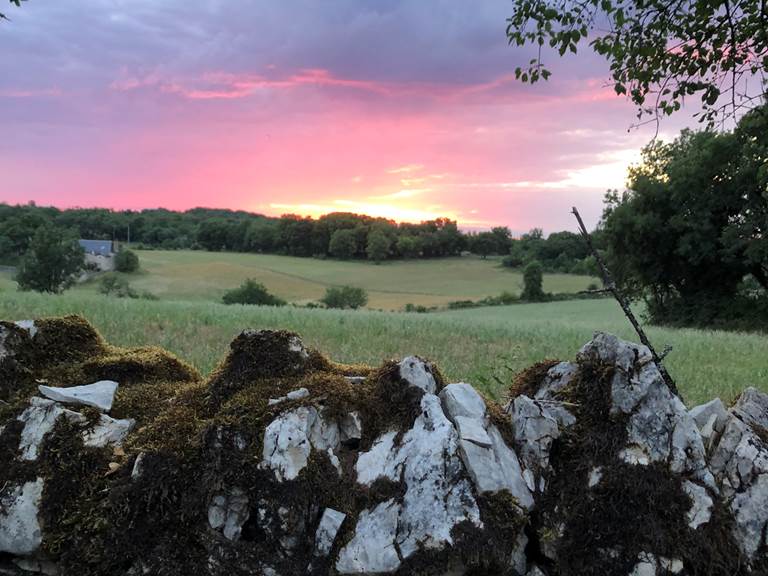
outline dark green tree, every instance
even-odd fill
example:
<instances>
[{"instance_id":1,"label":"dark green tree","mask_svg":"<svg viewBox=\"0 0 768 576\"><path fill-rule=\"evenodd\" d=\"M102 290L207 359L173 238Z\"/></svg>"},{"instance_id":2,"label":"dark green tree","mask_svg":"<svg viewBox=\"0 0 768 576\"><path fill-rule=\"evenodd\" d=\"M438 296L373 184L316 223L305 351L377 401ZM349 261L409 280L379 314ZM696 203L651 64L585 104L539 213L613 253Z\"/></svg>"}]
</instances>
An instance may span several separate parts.
<instances>
[{"instance_id":1,"label":"dark green tree","mask_svg":"<svg viewBox=\"0 0 768 576\"><path fill-rule=\"evenodd\" d=\"M525 266L523 273L524 286L520 298L527 301L541 301L545 299L545 294L543 290L543 266L537 261L532 261Z\"/></svg>"},{"instance_id":2,"label":"dark green tree","mask_svg":"<svg viewBox=\"0 0 768 576\"><path fill-rule=\"evenodd\" d=\"M495 253L498 247L497 238L492 232L480 232L471 239L470 244L470 248L473 253L479 255L484 259L490 254Z\"/></svg>"},{"instance_id":3,"label":"dark green tree","mask_svg":"<svg viewBox=\"0 0 768 576\"><path fill-rule=\"evenodd\" d=\"M284 300L270 293L263 284L257 282L253 279L247 279L237 288L226 292L222 299L225 304L242 304L272 306L282 306L286 304Z\"/></svg>"},{"instance_id":4,"label":"dark green tree","mask_svg":"<svg viewBox=\"0 0 768 576\"><path fill-rule=\"evenodd\" d=\"M114 262L116 271L126 273L130 273L138 271L140 264L138 255L134 251L127 249L121 249L115 256Z\"/></svg>"},{"instance_id":5,"label":"dark green tree","mask_svg":"<svg viewBox=\"0 0 768 576\"><path fill-rule=\"evenodd\" d=\"M21 290L31 290L58 294L73 284L79 274L84 268L85 263L84 252L77 240L78 236L74 231L57 228L49 224L45 224L37 228L28 250L23 256L16 276L16 280Z\"/></svg>"},{"instance_id":6,"label":"dark green tree","mask_svg":"<svg viewBox=\"0 0 768 576\"><path fill-rule=\"evenodd\" d=\"M338 258L345 259L349 259L353 257L357 250L357 235L355 229L339 229L332 234L329 246L329 250L330 254Z\"/></svg>"},{"instance_id":7,"label":"dark green tree","mask_svg":"<svg viewBox=\"0 0 768 576\"><path fill-rule=\"evenodd\" d=\"M645 299L651 319L656 322L696 325L743 325L751 320L759 323L758 302L744 301L740 294L740 286L748 274L766 291L768 284L768 179L765 161L768 145L765 115L762 109L756 109L745 116L735 131L726 133L684 131L673 143L654 142L644 149L642 164L630 170L628 191L620 195L615 192L609 194L604 215L604 230L613 272L626 291L635 297Z\"/></svg>"},{"instance_id":8,"label":"dark green tree","mask_svg":"<svg viewBox=\"0 0 768 576\"><path fill-rule=\"evenodd\" d=\"M420 237L411 235L401 235L397 240L396 245L396 249L403 258L417 258L421 252L421 245L422 243Z\"/></svg>"},{"instance_id":9,"label":"dark green tree","mask_svg":"<svg viewBox=\"0 0 768 576\"><path fill-rule=\"evenodd\" d=\"M514 0L513 14L508 20L507 35L510 43L519 46L532 45L537 52L527 65L515 69L516 78L531 83L549 79L551 72L543 62L546 47L562 56L568 52L577 53L579 45L585 43L608 61L612 83L616 94L626 94L638 108L638 117L667 115L679 110L686 96L699 95L703 108L701 119L710 123L759 104L766 92L762 80L768 67L768 11L764 2L755 0L681 0L674 2L663 0Z\"/></svg>"},{"instance_id":10,"label":"dark green tree","mask_svg":"<svg viewBox=\"0 0 768 576\"><path fill-rule=\"evenodd\" d=\"M379 230L375 230L369 234L366 248L366 252L369 260L372 260L377 263L387 259L389 255L391 245L391 241L383 231Z\"/></svg>"},{"instance_id":11,"label":"dark green tree","mask_svg":"<svg viewBox=\"0 0 768 576\"><path fill-rule=\"evenodd\" d=\"M356 309L365 306L368 301L368 296L366 291L362 288L350 286L343 286L339 287L329 287L321 301L327 308L350 309Z\"/></svg>"}]
</instances>

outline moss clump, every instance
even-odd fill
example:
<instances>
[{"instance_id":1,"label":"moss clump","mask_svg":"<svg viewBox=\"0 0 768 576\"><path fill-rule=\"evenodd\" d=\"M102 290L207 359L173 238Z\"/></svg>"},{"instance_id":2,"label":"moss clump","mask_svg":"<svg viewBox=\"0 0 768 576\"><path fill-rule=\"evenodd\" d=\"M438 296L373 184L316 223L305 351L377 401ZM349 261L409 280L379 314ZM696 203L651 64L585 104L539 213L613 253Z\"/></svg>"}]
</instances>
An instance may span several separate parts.
<instances>
[{"instance_id":1,"label":"moss clump","mask_svg":"<svg viewBox=\"0 0 768 576\"><path fill-rule=\"evenodd\" d=\"M533 365L519 373L515 376L509 390L509 397L513 399L521 394L533 398L540 387L548 371L560 361L552 359L547 359Z\"/></svg>"}]
</instances>

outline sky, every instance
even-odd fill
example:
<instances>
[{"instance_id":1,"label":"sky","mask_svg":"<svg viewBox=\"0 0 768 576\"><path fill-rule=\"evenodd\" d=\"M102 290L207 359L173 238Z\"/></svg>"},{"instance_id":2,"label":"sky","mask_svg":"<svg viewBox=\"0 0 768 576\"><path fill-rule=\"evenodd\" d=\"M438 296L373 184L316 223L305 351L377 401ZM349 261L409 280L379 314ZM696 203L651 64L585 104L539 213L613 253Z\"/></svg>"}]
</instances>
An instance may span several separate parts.
<instances>
[{"instance_id":1,"label":"sky","mask_svg":"<svg viewBox=\"0 0 768 576\"><path fill-rule=\"evenodd\" d=\"M562 59L544 52L553 78L530 87L514 80L514 70L534 57L531 49L508 46L504 23L512 8L511 0L83 0L28 0L20 10L1 0L0 5L11 20L0 25L0 202L126 209L163 207L178 210L200 206L241 209L273 215L289 212L315 216L332 211L360 212L407 222L448 216L470 230L505 224L518 233L538 226L549 232L575 228L570 206L577 205L590 226L598 222L605 190L624 187L627 166L639 160L641 148L654 136L655 126L629 129L636 120L634 105L608 88L608 63L587 50ZM694 121L685 111L662 123L660 138L668 139Z\"/></svg>"}]
</instances>

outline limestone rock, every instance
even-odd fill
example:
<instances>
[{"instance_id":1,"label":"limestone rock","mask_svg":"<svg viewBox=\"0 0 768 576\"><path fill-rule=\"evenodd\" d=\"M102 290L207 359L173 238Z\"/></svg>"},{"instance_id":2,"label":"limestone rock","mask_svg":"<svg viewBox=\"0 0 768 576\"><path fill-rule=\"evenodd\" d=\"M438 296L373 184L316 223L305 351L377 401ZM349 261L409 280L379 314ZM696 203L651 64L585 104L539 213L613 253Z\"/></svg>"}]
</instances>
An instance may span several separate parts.
<instances>
[{"instance_id":1,"label":"limestone rock","mask_svg":"<svg viewBox=\"0 0 768 576\"><path fill-rule=\"evenodd\" d=\"M34 553L40 546L42 542L42 533L38 518L38 510L42 495L44 483L42 477L11 489L0 493L0 551L19 556L25 556Z\"/></svg>"},{"instance_id":2,"label":"limestone rock","mask_svg":"<svg viewBox=\"0 0 768 576\"><path fill-rule=\"evenodd\" d=\"M683 482L683 488L692 501L692 505L688 513L688 522L690 527L694 529L710 521L713 502L706 489L688 480Z\"/></svg>"},{"instance_id":3,"label":"limestone rock","mask_svg":"<svg viewBox=\"0 0 768 576\"><path fill-rule=\"evenodd\" d=\"M332 461L335 459L334 450L338 447L340 440L339 428L335 421L326 419L314 406L301 406L293 410L285 412L272 421L265 429L262 466L272 469L279 481L295 479L307 463L313 447L318 450L327 452Z\"/></svg>"},{"instance_id":4,"label":"limestone rock","mask_svg":"<svg viewBox=\"0 0 768 576\"><path fill-rule=\"evenodd\" d=\"M416 356L410 356L403 359L399 364L399 371L400 377L411 385L419 388L430 394L435 394L437 391L437 384L433 374L433 368L427 362Z\"/></svg>"},{"instance_id":5,"label":"limestone rock","mask_svg":"<svg viewBox=\"0 0 768 576\"><path fill-rule=\"evenodd\" d=\"M249 519L249 499L242 489L238 488L234 488L227 493L222 493L214 496L208 510L208 521L211 528L215 530L221 530L225 538L234 542L239 539L243 524Z\"/></svg>"},{"instance_id":6,"label":"limestone rock","mask_svg":"<svg viewBox=\"0 0 768 576\"><path fill-rule=\"evenodd\" d=\"M453 543L451 532L454 526L465 521L477 526L481 525L479 511L470 485L464 477L458 449L458 434L443 412L439 398L432 394L425 394L421 401L422 412L411 429L403 437L399 447L394 447L395 432L386 433L375 442L370 451L360 455L356 464L357 482L368 486L380 478L403 481L406 487L401 506L398 506L396 539L402 558L407 558L420 549L440 549Z\"/></svg>"},{"instance_id":7,"label":"limestone rock","mask_svg":"<svg viewBox=\"0 0 768 576\"><path fill-rule=\"evenodd\" d=\"M727 411L720 398L716 398L708 402L689 409L689 413L694 420L700 431L704 429L710 422L713 417L715 418L712 428L715 432L720 433L724 427L728 417Z\"/></svg>"},{"instance_id":8,"label":"limestone rock","mask_svg":"<svg viewBox=\"0 0 768 576\"><path fill-rule=\"evenodd\" d=\"M468 383L449 384L439 393L448 418L456 422L459 430L468 430L473 433L460 437L459 443L462 460L477 490L481 493L508 490L518 501L522 507L529 508L534 502L525 480L516 454L504 441L500 432L487 418L485 401ZM481 428L485 435L480 434Z\"/></svg>"},{"instance_id":9,"label":"limestone rock","mask_svg":"<svg viewBox=\"0 0 768 576\"><path fill-rule=\"evenodd\" d=\"M340 425L340 441L345 444L356 443L360 441L362 437L362 422L358 411L353 411L344 416L341 420Z\"/></svg>"},{"instance_id":10,"label":"limestone rock","mask_svg":"<svg viewBox=\"0 0 768 576\"><path fill-rule=\"evenodd\" d=\"M330 552L332 548L339 530L347 515L331 508L326 508L323 513L318 526L315 538L315 545L314 554L317 556L327 556Z\"/></svg>"},{"instance_id":11,"label":"limestone rock","mask_svg":"<svg viewBox=\"0 0 768 576\"><path fill-rule=\"evenodd\" d=\"M507 409L514 425L515 443L525 467L537 476L549 468L549 455L552 444L560 435L560 427L557 420L544 404L533 400L524 395L515 398Z\"/></svg>"},{"instance_id":12,"label":"limestone rock","mask_svg":"<svg viewBox=\"0 0 768 576\"><path fill-rule=\"evenodd\" d=\"M89 406L94 407L104 412L108 412L111 410L115 393L118 387L118 383L110 380L103 380L87 385L70 387L66 388L52 387L42 385L38 386L40 393L44 396L52 400L63 403Z\"/></svg>"},{"instance_id":13,"label":"limestone rock","mask_svg":"<svg viewBox=\"0 0 768 576\"><path fill-rule=\"evenodd\" d=\"M30 338L34 338L38 331L37 327L34 320L31 320L22 320L14 322L15 325L25 330L29 333Z\"/></svg>"},{"instance_id":14,"label":"limestone rock","mask_svg":"<svg viewBox=\"0 0 768 576\"><path fill-rule=\"evenodd\" d=\"M268 399L268 405L272 406L283 402L289 400L298 400L306 398L310 396L310 391L303 387L293 391L282 397L275 399Z\"/></svg>"},{"instance_id":15,"label":"limestone rock","mask_svg":"<svg viewBox=\"0 0 768 576\"><path fill-rule=\"evenodd\" d=\"M335 567L340 574L384 574L394 572L400 565L400 558L396 549L395 545L400 507L395 500L391 499L380 504L372 510L366 510L361 513L356 525L354 538L340 551Z\"/></svg>"},{"instance_id":16,"label":"limestone rock","mask_svg":"<svg viewBox=\"0 0 768 576\"><path fill-rule=\"evenodd\" d=\"M764 433L763 423L768 421L768 395L753 389L746 389L729 412L729 417L719 441L710 458L710 467L716 478L726 501L735 518L734 536L748 558L752 559L763 544L768 524L768 447L757 431Z\"/></svg>"},{"instance_id":17,"label":"limestone rock","mask_svg":"<svg viewBox=\"0 0 768 576\"><path fill-rule=\"evenodd\" d=\"M103 447L108 445L121 446L125 439L134 427L136 422L132 419L115 419L102 414L99 420L93 428L85 431L83 435L84 445L94 447Z\"/></svg>"},{"instance_id":18,"label":"limestone rock","mask_svg":"<svg viewBox=\"0 0 768 576\"><path fill-rule=\"evenodd\" d=\"M54 427L58 419L63 416L74 422L85 422L85 418L81 414L63 408L54 401L36 397L32 397L28 408L21 413L17 419L24 423L19 446L22 459L32 461L37 460L39 448L44 438Z\"/></svg>"}]
</instances>

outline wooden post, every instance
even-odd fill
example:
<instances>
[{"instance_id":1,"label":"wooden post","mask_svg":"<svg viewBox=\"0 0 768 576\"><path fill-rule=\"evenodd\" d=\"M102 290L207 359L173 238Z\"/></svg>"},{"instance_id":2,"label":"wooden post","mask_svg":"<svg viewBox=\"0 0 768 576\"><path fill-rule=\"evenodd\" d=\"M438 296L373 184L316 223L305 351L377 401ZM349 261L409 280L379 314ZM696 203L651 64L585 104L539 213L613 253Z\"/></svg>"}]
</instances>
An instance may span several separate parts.
<instances>
[{"instance_id":1,"label":"wooden post","mask_svg":"<svg viewBox=\"0 0 768 576\"><path fill-rule=\"evenodd\" d=\"M681 396L674 381L664 366L661 358L656 352L636 318L631 309L628 301L618 288L610 272L601 256L594 246L590 236L576 207L572 207L572 211L578 222L581 233L587 244L589 249L595 258L600 269L605 289L612 293L635 330L642 344L646 346L651 352L653 360L667 385L674 394ZM666 349L664 356L670 350Z\"/></svg>"}]
</instances>

